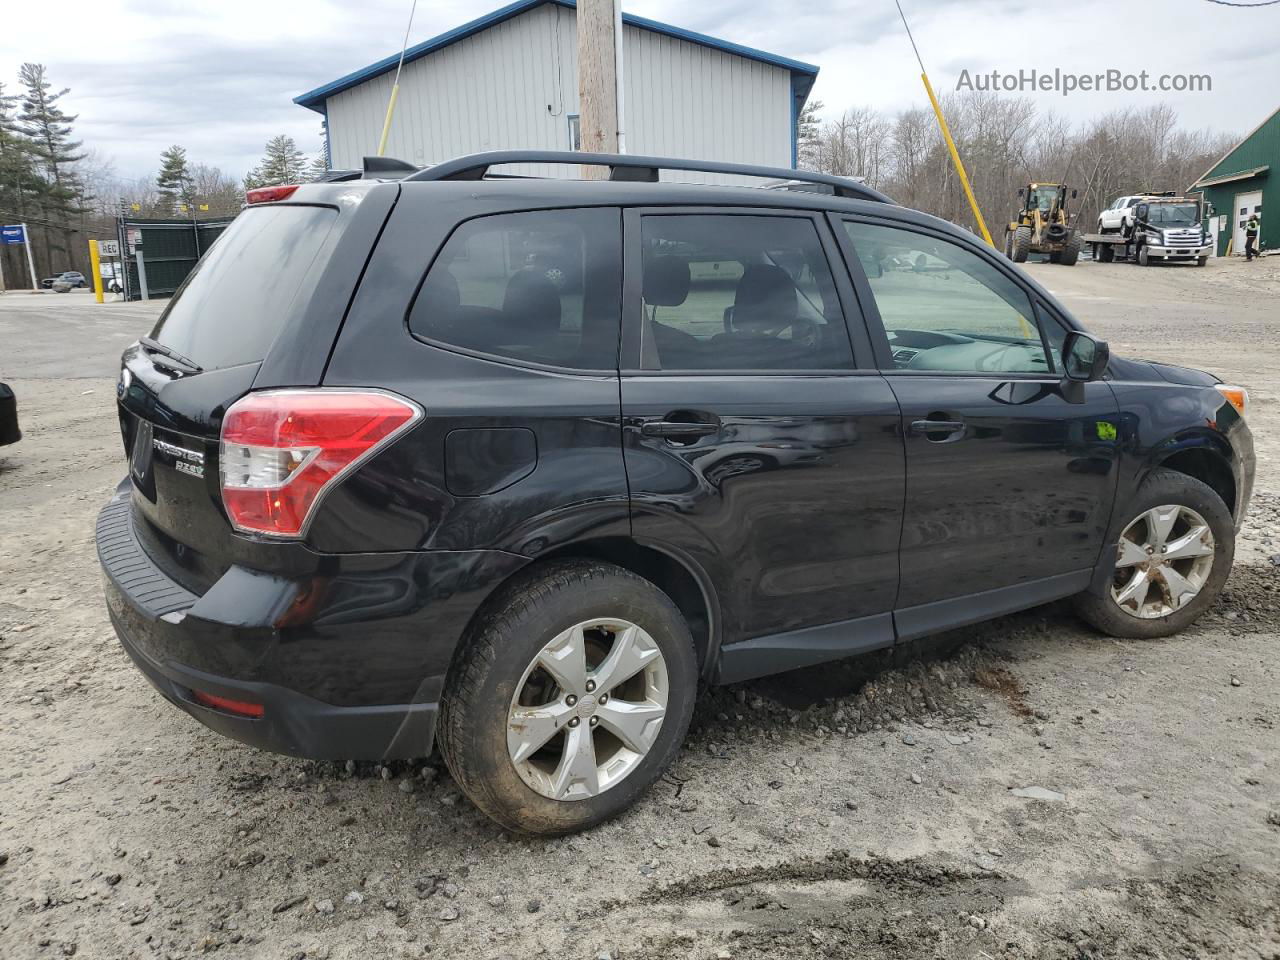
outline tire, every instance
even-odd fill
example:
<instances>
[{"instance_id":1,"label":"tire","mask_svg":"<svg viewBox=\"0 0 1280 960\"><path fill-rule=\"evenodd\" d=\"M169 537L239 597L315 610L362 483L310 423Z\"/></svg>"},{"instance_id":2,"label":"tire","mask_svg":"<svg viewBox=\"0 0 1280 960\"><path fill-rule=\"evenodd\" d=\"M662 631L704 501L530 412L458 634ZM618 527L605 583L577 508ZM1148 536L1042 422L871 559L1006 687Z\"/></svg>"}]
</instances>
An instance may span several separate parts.
<instances>
[{"instance_id":1,"label":"tire","mask_svg":"<svg viewBox=\"0 0 1280 960\"><path fill-rule=\"evenodd\" d=\"M1079 258L1082 244L1082 240L1081 236L1078 232L1072 231L1065 243L1058 262L1062 265L1067 266L1071 266L1076 264Z\"/></svg>"},{"instance_id":2,"label":"tire","mask_svg":"<svg viewBox=\"0 0 1280 960\"><path fill-rule=\"evenodd\" d=\"M1049 253L1048 258L1048 262L1052 264L1059 264L1063 255L1062 251L1054 251Z\"/></svg>"},{"instance_id":3,"label":"tire","mask_svg":"<svg viewBox=\"0 0 1280 960\"><path fill-rule=\"evenodd\" d=\"M1115 248L1109 244L1102 244L1097 245L1098 253L1096 258L1099 262L1106 263L1110 263L1114 261L1115 257Z\"/></svg>"},{"instance_id":4,"label":"tire","mask_svg":"<svg viewBox=\"0 0 1280 960\"><path fill-rule=\"evenodd\" d=\"M1122 218L1118 232L1119 232L1122 237L1127 239L1131 233L1131 229L1127 218Z\"/></svg>"},{"instance_id":5,"label":"tire","mask_svg":"<svg viewBox=\"0 0 1280 960\"><path fill-rule=\"evenodd\" d=\"M1073 599L1079 616L1102 632L1115 637L1146 639L1168 636L1181 631L1196 621L1217 598L1230 573L1234 557L1235 533L1233 518L1219 495L1203 482L1179 472L1158 468L1151 472L1125 509L1120 511L1110 533L1110 542L1117 543L1149 511L1165 505L1188 509L1203 519L1213 537L1212 563L1197 593L1180 607L1162 615L1142 618L1119 604L1112 589L1127 585L1128 578L1141 572L1133 566L1120 566L1118 554L1116 573L1099 588L1092 586ZM1170 542L1177 543L1180 532L1189 528L1181 518L1170 535ZM1174 562L1175 566L1198 562L1201 558ZM1156 587L1165 597L1169 595L1166 587ZM1185 565L1179 576L1187 574Z\"/></svg>"},{"instance_id":6,"label":"tire","mask_svg":"<svg viewBox=\"0 0 1280 960\"><path fill-rule=\"evenodd\" d=\"M1027 259L1031 244L1032 231L1030 227L1024 225L1016 228L1013 241L1012 260L1017 263L1024 263Z\"/></svg>"},{"instance_id":7,"label":"tire","mask_svg":"<svg viewBox=\"0 0 1280 960\"><path fill-rule=\"evenodd\" d=\"M627 809L672 763L688 730L697 690L697 663L689 627L670 598L650 582L618 566L596 560L555 561L503 588L482 614L482 622L469 633L449 672L441 704L438 737L441 753L459 787L480 810L508 830L554 836L590 828ZM609 690L595 690L592 680L573 698L540 666L549 645L571 637L575 627L597 620L620 621L639 628L648 654L656 647L662 656L647 662L665 668L666 705L655 734L651 722L642 729L651 739L644 753L630 753L625 772L593 793L584 780L557 776L567 763L571 736L585 737L593 744L624 746L612 734L605 703L594 700ZM528 728L511 723L512 713L527 701L561 711L544 748L530 753L519 769L507 736L520 737ZM575 792L580 796L557 799L532 785L530 777L546 776L545 788L564 781L562 793ZM639 680L646 697L659 687L645 667L618 690ZM526 701L525 692L541 676L545 694ZM603 664L588 657L584 677L597 675ZM608 636L589 630L577 636ZM617 752L609 765L618 770ZM592 639L583 644L591 652Z\"/></svg>"},{"instance_id":8,"label":"tire","mask_svg":"<svg viewBox=\"0 0 1280 960\"><path fill-rule=\"evenodd\" d=\"M1209 259L1208 256L1202 256L1198 257L1196 263L1197 267L1205 267L1207 264Z\"/></svg>"},{"instance_id":9,"label":"tire","mask_svg":"<svg viewBox=\"0 0 1280 960\"><path fill-rule=\"evenodd\" d=\"M1138 247L1136 259L1137 263L1141 266L1146 267L1150 265L1149 256L1145 244Z\"/></svg>"},{"instance_id":10,"label":"tire","mask_svg":"<svg viewBox=\"0 0 1280 960\"><path fill-rule=\"evenodd\" d=\"M1004 242L1004 252L1007 259L1012 259L1013 253L1013 233L1006 228Z\"/></svg>"}]
</instances>

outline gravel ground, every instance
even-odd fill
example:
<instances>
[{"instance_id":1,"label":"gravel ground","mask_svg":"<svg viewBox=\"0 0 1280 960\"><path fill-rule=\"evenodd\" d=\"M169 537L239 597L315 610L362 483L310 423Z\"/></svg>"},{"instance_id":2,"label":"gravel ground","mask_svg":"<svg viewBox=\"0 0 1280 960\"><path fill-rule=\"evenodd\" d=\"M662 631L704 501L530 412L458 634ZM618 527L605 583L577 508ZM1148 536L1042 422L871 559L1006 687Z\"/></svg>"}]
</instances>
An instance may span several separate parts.
<instances>
[{"instance_id":1,"label":"gravel ground","mask_svg":"<svg viewBox=\"0 0 1280 960\"><path fill-rule=\"evenodd\" d=\"M388 767L316 764L271 756L219 738L161 701L119 650L103 610L92 542L92 519L125 468L114 420L112 385L120 347L147 328L155 305L93 305L87 295L0 296L0 376L18 391L27 439L0 455L0 957L419 957L423 956L621 958L943 957L947 958L1280 957L1280 686L1273 657L1280 616L1280 518L1280 350L1277 346L1280 256L1254 264L1213 262L1206 270L1091 264L1029 267L1120 353L1203 367L1249 387L1260 466L1256 497L1225 597L1202 623L1183 636L1152 642L1118 641L1093 634L1059 606L1046 607L884 654L713 691L701 703L686 748L670 773L625 817L583 836L543 842L506 835L469 807L437 760Z\"/></svg>"}]
</instances>

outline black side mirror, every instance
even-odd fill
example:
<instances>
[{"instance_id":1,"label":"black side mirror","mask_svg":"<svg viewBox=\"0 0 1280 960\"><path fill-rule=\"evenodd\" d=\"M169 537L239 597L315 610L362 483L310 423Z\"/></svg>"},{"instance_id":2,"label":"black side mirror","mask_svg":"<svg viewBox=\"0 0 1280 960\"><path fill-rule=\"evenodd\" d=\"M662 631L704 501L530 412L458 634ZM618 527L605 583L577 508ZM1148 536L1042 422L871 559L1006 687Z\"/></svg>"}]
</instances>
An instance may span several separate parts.
<instances>
[{"instance_id":1,"label":"black side mirror","mask_svg":"<svg viewBox=\"0 0 1280 960\"><path fill-rule=\"evenodd\" d=\"M1025 188L1021 188L1017 191L1017 195L1021 198L1025 196L1026 192Z\"/></svg>"},{"instance_id":2,"label":"black side mirror","mask_svg":"<svg viewBox=\"0 0 1280 960\"><path fill-rule=\"evenodd\" d=\"M1062 354L1062 360L1064 380L1076 383L1085 383L1101 380L1106 372L1109 360L1109 348L1108 344L1083 331L1070 331L1065 338Z\"/></svg>"}]
</instances>

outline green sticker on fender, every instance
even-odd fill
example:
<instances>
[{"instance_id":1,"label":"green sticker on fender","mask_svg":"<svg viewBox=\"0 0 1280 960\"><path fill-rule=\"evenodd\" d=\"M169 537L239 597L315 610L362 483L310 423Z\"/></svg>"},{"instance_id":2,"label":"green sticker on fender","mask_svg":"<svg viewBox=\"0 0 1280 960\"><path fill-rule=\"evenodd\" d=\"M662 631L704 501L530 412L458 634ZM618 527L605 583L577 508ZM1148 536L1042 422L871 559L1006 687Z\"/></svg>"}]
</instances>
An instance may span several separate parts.
<instances>
[{"instance_id":1,"label":"green sticker on fender","mask_svg":"<svg viewBox=\"0 0 1280 960\"><path fill-rule=\"evenodd\" d=\"M1114 424L1104 421L1095 422L1097 437L1102 440L1115 440L1117 437L1117 428Z\"/></svg>"}]
</instances>

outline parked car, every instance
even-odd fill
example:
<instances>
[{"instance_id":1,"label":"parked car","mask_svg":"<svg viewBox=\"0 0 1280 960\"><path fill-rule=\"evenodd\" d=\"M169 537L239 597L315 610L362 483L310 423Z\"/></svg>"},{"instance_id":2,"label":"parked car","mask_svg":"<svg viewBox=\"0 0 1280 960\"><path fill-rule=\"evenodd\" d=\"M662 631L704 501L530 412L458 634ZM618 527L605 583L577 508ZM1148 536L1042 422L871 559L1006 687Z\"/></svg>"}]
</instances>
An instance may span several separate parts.
<instances>
[{"instance_id":1,"label":"parked car","mask_svg":"<svg viewBox=\"0 0 1280 960\"><path fill-rule=\"evenodd\" d=\"M70 288L87 287L87 281L82 273L75 271L66 271L54 277L41 280L41 286L45 288L52 288L59 282L66 284Z\"/></svg>"},{"instance_id":2,"label":"parked car","mask_svg":"<svg viewBox=\"0 0 1280 960\"><path fill-rule=\"evenodd\" d=\"M0 382L0 447L18 442L22 436L19 426L15 393L7 384Z\"/></svg>"},{"instance_id":3,"label":"parked car","mask_svg":"<svg viewBox=\"0 0 1280 960\"><path fill-rule=\"evenodd\" d=\"M730 683L869 651L1069 596L1086 621L1113 637L1160 637L1188 627L1215 601L1228 575L1255 474L1245 391L1200 371L1113 356L1046 288L968 233L848 179L728 164L574 153L506 152L304 186L249 191L248 205L169 303L152 333L125 350L117 396L128 471L96 527L108 611L126 652L167 699L214 730L262 748L309 758L389 760L441 752L461 790L500 825L539 834L587 828L625 809L668 768L686 734L699 685ZM659 182L658 167L806 181L829 193ZM617 180L486 179L493 164L607 164ZM570 264L581 282L556 284L545 264Z\"/></svg>"}]
</instances>

